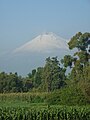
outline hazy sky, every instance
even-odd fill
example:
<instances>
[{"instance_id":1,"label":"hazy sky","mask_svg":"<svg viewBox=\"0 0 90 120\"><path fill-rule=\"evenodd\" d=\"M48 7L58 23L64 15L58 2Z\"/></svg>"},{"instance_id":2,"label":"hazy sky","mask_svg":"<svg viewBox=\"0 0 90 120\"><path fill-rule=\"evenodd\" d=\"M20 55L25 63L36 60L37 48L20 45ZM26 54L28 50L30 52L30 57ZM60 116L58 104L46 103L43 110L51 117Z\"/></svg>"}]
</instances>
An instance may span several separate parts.
<instances>
[{"instance_id":1,"label":"hazy sky","mask_svg":"<svg viewBox=\"0 0 90 120\"><path fill-rule=\"evenodd\" d=\"M90 0L0 0L0 51L1 53L0 54L2 54L8 50L11 50L21 45L30 40L34 37L43 32L54 32L59 35L67 39L74 35L75 33L79 31L84 32L90 32Z\"/></svg>"}]
</instances>

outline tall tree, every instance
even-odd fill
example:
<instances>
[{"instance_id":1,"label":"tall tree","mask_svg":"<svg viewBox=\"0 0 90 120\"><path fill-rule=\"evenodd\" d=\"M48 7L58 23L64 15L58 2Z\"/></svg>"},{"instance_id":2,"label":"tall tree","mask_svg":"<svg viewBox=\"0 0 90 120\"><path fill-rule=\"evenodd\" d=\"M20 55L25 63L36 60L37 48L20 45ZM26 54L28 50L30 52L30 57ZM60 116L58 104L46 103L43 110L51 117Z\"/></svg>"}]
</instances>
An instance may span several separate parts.
<instances>
[{"instance_id":1,"label":"tall tree","mask_svg":"<svg viewBox=\"0 0 90 120\"><path fill-rule=\"evenodd\" d=\"M72 63L74 60L74 58L70 55L65 55L63 59L61 59L61 63L65 66L63 67L68 67L68 65L71 69L72 67Z\"/></svg>"},{"instance_id":2,"label":"tall tree","mask_svg":"<svg viewBox=\"0 0 90 120\"><path fill-rule=\"evenodd\" d=\"M60 88L61 86L62 88L65 83L64 79L65 81L65 69L61 68L58 59L57 61L57 57L53 57L53 58L48 57L46 60L46 63L44 67L43 74L43 83L44 81L43 86L44 90L49 92Z\"/></svg>"},{"instance_id":3,"label":"tall tree","mask_svg":"<svg viewBox=\"0 0 90 120\"><path fill-rule=\"evenodd\" d=\"M71 72L71 76L73 80L74 79L77 81L83 80L88 77L84 75L84 69L88 67L90 64L89 65L90 59L90 52L88 51L88 47L90 44L90 33L87 33L87 32L83 34L80 32L79 32L74 36L72 37L68 44L70 49L72 49L77 48L78 50L75 54L74 52L74 56L76 56L76 60L74 62L74 66ZM88 69L88 70L88 74L90 71L89 72L90 69Z\"/></svg>"}]
</instances>

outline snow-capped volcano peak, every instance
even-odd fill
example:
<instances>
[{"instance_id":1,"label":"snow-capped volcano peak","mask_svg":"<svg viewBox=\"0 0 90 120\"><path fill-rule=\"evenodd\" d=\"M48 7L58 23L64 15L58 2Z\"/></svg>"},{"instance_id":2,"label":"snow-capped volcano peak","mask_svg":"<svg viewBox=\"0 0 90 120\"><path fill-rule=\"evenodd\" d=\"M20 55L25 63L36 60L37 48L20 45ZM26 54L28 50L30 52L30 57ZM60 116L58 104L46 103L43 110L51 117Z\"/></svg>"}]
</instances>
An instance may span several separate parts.
<instances>
[{"instance_id":1,"label":"snow-capped volcano peak","mask_svg":"<svg viewBox=\"0 0 90 120\"><path fill-rule=\"evenodd\" d=\"M38 36L32 40L23 45L15 50L14 52L51 52L55 51L59 49L63 49L61 50L65 49L68 50L68 46L66 40L62 38L51 32L47 33L44 33Z\"/></svg>"}]
</instances>

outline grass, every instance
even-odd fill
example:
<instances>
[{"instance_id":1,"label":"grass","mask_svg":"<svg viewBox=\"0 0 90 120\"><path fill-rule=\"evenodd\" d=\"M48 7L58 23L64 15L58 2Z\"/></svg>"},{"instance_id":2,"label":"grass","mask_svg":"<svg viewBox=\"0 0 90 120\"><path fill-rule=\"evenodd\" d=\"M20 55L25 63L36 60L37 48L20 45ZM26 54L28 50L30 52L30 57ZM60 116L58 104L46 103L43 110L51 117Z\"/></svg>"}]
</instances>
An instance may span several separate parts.
<instances>
[{"instance_id":1,"label":"grass","mask_svg":"<svg viewBox=\"0 0 90 120\"><path fill-rule=\"evenodd\" d=\"M48 105L45 103L45 99L48 93L6 93L4 94L0 94L0 107L38 107L38 106L42 107L46 107Z\"/></svg>"},{"instance_id":2,"label":"grass","mask_svg":"<svg viewBox=\"0 0 90 120\"><path fill-rule=\"evenodd\" d=\"M28 92L29 93L10 93L0 94L0 107L37 107L35 108L40 107L45 107L43 108L48 107L48 104L45 100L47 100L45 99L49 97L47 96L51 93L42 92L41 94L40 92L34 93L36 92L32 93ZM63 106L61 105L49 105L50 106L59 108L58 107ZM88 106L83 106L86 107Z\"/></svg>"}]
</instances>

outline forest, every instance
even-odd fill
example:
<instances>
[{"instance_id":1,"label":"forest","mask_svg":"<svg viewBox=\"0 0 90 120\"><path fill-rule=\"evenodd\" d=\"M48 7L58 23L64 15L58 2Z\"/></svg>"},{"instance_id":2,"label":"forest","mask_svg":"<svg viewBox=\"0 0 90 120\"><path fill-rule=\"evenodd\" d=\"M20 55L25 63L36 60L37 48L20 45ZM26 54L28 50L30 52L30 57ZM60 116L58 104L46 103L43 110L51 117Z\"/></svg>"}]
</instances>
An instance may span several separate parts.
<instances>
[{"instance_id":1,"label":"forest","mask_svg":"<svg viewBox=\"0 0 90 120\"><path fill-rule=\"evenodd\" d=\"M37 92L41 94L43 93L47 94L47 96L43 98L50 104L54 104L71 105L86 105L90 104L90 33L87 32L85 33L78 32L72 37L68 43L68 44L70 50L74 49L78 49L77 50L73 55L65 55L60 61L57 56L53 57L50 57L50 56L44 61L46 61L44 66L42 67L38 67L37 69L33 69L31 73L28 73L26 77L19 76L17 72L15 73L10 72L10 73L1 72L0 75L0 92L1 94L16 93L27 93L29 92L33 94L33 93ZM66 72L67 71L68 71L69 68L69 71L67 75ZM43 96L38 96L41 97L40 99L42 99L42 97Z\"/></svg>"}]
</instances>

